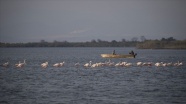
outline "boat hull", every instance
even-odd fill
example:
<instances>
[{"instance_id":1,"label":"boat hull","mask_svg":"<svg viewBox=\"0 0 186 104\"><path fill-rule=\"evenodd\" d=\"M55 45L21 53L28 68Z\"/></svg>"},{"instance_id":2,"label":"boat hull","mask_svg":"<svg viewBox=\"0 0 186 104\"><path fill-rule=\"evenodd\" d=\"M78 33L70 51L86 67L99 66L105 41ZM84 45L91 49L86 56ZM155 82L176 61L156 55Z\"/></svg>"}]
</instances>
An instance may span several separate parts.
<instances>
[{"instance_id":1,"label":"boat hull","mask_svg":"<svg viewBox=\"0 0 186 104\"><path fill-rule=\"evenodd\" d=\"M129 55L131 54L126 55L116 54L117 55L109 54L101 54L101 57L106 58L135 58L135 55Z\"/></svg>"}]
</instances>

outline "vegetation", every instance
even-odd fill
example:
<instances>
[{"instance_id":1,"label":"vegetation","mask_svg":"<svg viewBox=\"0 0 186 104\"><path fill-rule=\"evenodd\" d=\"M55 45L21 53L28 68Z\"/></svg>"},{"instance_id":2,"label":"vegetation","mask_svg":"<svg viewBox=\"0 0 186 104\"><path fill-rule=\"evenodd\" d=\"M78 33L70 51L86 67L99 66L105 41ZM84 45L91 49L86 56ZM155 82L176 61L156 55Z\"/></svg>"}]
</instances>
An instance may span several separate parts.
<instances>
[{"instance_id":1,"label":"vegetation","mask_svg":"<svg viewBox=\"0 0 186 104\"><path fill-rule=\"evenodd\" d=\"M93 40L89 42L69 42L65 41L61 42L58 41L48 42L44 40L42 40L39 42L20 43L1 43L0 41L0 47L135 47L141 49L186 49L186 40L177 40L172 37L167 38L163 38L160 40L145 40L147 39L143 36L141 36L141 41L138 41L138 38L135 37L130 40L132 41L127 41L124 39L123 39L120 41L113 40L109 42L110 41L104 41L99 39L97 40Z\"/></svg>"},{"instance_id":2,"label":"vegetation","mask_svg":"<svg viewBox=\"0 0 186 104\"><path fill-rule=\"evenodd\" d=\"M96 41L97 40L93 40L90 42L69 42L65 41L61 42L57 41L52 42L48 42L44 40L39 41L41 42L37 42L21 43L0 43L0 47L135 47L137 42L135 41L125 41L125 39L122 39L122 41L119 41L113 40L109 42L110 41L104 41L99 39Z\"/></svg>"},{"instance_id":3,"label":"vegetation","mask_svg":"<svg viewBox=\"0 0 186 104\"><path fill-rule=\"evenodd\" d=\"M172 37L166 39L164 38L160 39L162 40L146 40L143 42L138 42L136 46L137 48L142 49L186 49L186 40L177 40Z\"/></svg>"}]
</instances>

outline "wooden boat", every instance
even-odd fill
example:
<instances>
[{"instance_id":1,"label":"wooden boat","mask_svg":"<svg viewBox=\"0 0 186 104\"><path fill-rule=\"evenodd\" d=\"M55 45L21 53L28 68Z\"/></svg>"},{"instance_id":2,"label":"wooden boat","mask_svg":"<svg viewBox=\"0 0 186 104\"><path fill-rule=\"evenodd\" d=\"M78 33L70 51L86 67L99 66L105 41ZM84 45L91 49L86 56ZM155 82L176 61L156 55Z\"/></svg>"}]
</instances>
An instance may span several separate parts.
<instances>
[{"instance_id":1,"label":"wooden boat","mask_svg":"<svg viewBox=\"0 0 186 104\"><path fill-rule=\"evenodd\" d=\"M136 58L134 57L138 54L131 55L133 54L126 54L128 55L120 54L101 54L101 57L106 58Z\"/></svg>"}]
</instances>

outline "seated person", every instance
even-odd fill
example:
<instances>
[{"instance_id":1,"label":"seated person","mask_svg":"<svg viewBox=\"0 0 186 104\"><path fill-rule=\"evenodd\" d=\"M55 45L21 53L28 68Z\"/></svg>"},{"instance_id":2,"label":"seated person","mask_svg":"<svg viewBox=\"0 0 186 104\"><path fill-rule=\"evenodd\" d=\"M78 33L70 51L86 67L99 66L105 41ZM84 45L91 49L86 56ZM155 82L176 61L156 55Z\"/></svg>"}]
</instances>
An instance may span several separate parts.
<instances>
[{"instance_id":1,"label":"seated person","mask_svg":"<svg viewBox=\"0 0 186 104\"><path fill-rule=\"evenodd\" d=\"M134 55L133 49L129 54Z\"/></svg>"},{"instance_id":2,"label":"seated person","mask_svg":"<svg viewBox=\"0 0 186 104\"><path fill-rule=\"evenodd\" d=\"M115 51L114 49L112 54L115 55L116 55Z\"/></svg>"}]
</instances>

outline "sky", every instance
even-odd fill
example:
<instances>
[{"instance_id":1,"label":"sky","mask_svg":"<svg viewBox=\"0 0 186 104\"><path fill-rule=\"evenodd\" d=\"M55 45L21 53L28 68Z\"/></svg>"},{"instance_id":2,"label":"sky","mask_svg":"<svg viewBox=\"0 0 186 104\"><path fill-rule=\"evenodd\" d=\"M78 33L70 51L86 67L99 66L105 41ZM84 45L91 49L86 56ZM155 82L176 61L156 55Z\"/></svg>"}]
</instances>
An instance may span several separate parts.
<instances>
[{"instance_id":1,"label":"sky","mask_svg":"<svg viewBox=\"0 0 186 104\"><path fill-rule=\"evenodd\" d=\"M111 41L113 40L120 41L123 39L130 40L134 37L138 37L140 41L140 36L145 36L146 39L159 39L163 38L174 37L175 39L182 40L186 39L186 0L0 0L0 42L7 42L11 43L22 42L38 42L44 40L51 42L55 41L82 42L100 39L102 40Z\"/></svg>"}]
</instances>

